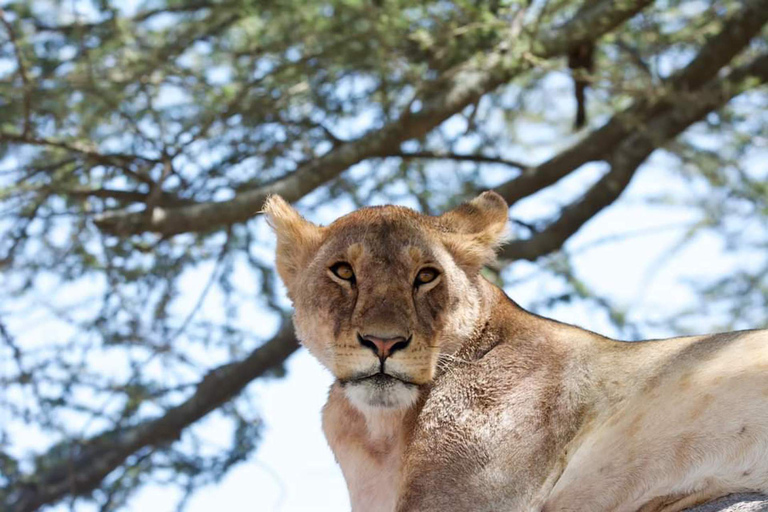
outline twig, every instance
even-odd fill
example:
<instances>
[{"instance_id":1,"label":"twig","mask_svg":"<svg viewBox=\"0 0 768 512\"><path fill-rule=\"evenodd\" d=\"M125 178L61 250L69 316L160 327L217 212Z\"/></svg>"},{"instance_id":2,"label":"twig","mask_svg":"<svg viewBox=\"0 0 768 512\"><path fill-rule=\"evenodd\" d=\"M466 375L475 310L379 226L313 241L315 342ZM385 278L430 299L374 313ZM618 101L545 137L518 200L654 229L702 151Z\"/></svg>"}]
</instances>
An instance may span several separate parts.
<instances>
[{"instance_id":1,"label":"twig","mask_svg":"<svg viewBox=\"0 0 768 512\"><path fill-rule=\"evenodd\" d=\"M469 155L446 152L429 151L409 152L396 151L381 156L390 157L396 157L406 159L439 159L485 163L500 164L522 170L529 168L530 166L521 162L500 157L494 157L482 155Z\"/></svg>"},{"instance_id":2,"label":"twig","mask_svg":"<svg viewBox=\"0 0 768 512\"><path fill-rule=\"evenodd\" d=\"M53 139L28 135L0 132L0 141L11 142L36 146L45 146L58 148L88 157L100 163L111 165L122 165L125 163L139 160L155 164L162 163L160 160L139 155L122 153L102 153L75 141L69 142L62 140Z\"/></svg>"}]
</instances>

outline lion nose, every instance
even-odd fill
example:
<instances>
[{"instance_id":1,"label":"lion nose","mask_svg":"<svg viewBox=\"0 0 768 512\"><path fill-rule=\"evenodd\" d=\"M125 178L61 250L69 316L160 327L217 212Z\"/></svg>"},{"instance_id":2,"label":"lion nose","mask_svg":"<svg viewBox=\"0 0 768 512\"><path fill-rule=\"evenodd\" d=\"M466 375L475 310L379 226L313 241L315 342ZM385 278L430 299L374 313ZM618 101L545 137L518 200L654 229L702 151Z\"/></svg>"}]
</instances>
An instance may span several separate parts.
<instances>
[{"instance_id":1,"label":"lion nose","mask_svg":"<svg viewBox=\"0 0 768 512\"><path fill-rule=\"evenodd\" d=\"M358 339L361 344L362 345L372 350L382 361L388 357L397 350L401 350L406 348L410 342L411 337L407 338L401 336L389 338L383 338L370 335L362 336L358 334Z\"/></svg>"}]
</instances>

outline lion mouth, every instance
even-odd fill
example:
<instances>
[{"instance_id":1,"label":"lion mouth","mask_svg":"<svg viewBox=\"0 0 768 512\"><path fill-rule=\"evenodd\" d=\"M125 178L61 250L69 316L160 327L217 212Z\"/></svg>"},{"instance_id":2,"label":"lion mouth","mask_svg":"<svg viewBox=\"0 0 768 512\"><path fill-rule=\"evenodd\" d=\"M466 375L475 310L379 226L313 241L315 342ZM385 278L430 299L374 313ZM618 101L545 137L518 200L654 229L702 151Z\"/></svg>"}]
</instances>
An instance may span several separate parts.
<instances>
[{"instance_id":1,"label":"lion mouth","mask_svg":"<svg viewBox=\"0 0 768 512\"><path fill-rule=\"evenodd\" d=\"M376 372L376 373L365 375L343 380L341 385L353 383L362 383L371 384L377 387L387 387L397 383L412 386L417 386L417 384L402 377L382 372Z\"/></svg>"},{"instance_id":2,"label":"lion mouth","mask_svg":"<svg viewBox=\"0 0 768 512\"><path fill-rule=\"evenodd\" d=\"M352 403L363 408L369 407L390 409L395 408L400 409L412 406L418 398L421 386L399 375L381 372L360 374L351 379L340 381L341 386Z\"/></svg>"}]
</instances>

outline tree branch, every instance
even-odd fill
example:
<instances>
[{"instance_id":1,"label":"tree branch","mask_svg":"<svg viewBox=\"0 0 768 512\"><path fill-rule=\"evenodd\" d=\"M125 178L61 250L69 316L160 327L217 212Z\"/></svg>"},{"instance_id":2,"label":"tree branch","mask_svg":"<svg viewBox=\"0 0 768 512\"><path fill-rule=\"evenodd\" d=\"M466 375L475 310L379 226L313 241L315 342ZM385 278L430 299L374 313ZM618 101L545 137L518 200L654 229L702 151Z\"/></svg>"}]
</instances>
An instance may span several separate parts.
<instances>
[{"instance_id":1,"label":"tree branch","mask_svg":"<svg viewBox=\"0 0 768 512\"><path fill-rule=\"evenodd\" d=\"M151 231L167 236L191 231L200 232L219 229L227 225L248 220L258 212L269 195L279 194L289 201L296 201L316 188L335 178L351 166L366 159L398 151L402 142L424 136L447 119L533 65L523 55L532 51L539 57L546 58L558 55L570 46L571 37L581 40L586 32L595 40L648 4L650 0L630 0L615 2L605 0L599 3L586 15L579 15L558 29L557 37L550 36L554 31L546 32L539 41L521 36L505 41L493 51L483 53L448 71L438 79L429 83L419 96L423 99L423 106L416 112L406 111L396 120L355 140L340 144L321 157L305 162L289 175L255 189L239 193L231 201L209 202L173 209L155 208L153 213L116 211L105 214L96 220L97 226L106 233L123 236Z\"/></svg>"},{"instance_id":2,"label":"tree branch","mask_svg":"<svg viewBox=\"0 0 768 512\"><path fill-rule=\"evenodd\" d=\"M146 157L139 155L120 153L102 153L81 143L74 141L70 142L61 140L30 136L22 134L16 134L4 132L0 132L0 142L18 143L22 145L43 146L60 148L69 152L81 155L102 164L109 165L121 166L128 162L139 161L147 162L155 164L161 163L161 160Z\"/></svg>"},{"instance_id":3,"label":"tree branch","mask_svg":"<svg viewBox=\"0 0 768 512\"><path fill-rule=\"evenodd\" d=\"M653 3L653 0L628 1L603 0L596 2L589 2L570 20L566 24L542 30L538 41L539 47L534 44L534 51L538 56L545 57L565 54L573 47L598 40L599 36L610 32L627 20L633 17L646 7Z\"/></svg>"},{"instance_id":4,"label":"tree branch","mask_svg":"<svg viewBox=\"0 0 768 512\"><path fill-rule=\"evenodd\" d=\"M680 94L700 86L716 76L720 70L748 45L750 40L757 35L768 20L768 0L752 0L745 2L741 10L735 12L724 22L723 29L704 44L696 57L684 68L669 79L663 88L652 97L640 99L579 142L538 166L527 169L519 176L495 188L510 205L555 183L588 162L603 160L628 136L636 129L645 125L652 119L666 111L677 107Z\"/></svg>"},{"instance_id":5,"label":"tree branch","mask_svg":"<svg viewBox=\"0 0 768 512\"><path fill-rule=\"evenodd\" d=\"M273 338L256 349L242 361L226 364L210 372L201 380L192 396L179 405L168 410L162 417L144 422L129 428L105 432L78 445L73 445L70 450L71 456L66 460L52 461L43 455L40 460L47 462L43 469L30 475L21 482L14 482L0 491L0 507L6 512L32 512L42 506L52 504L69 495L84 495L97 488L106 476L125 462L129 456L145 448L161 446L179 439L183 430L237 395L252 381L286 360L298 347L290 321L286 320Z\"/></svg>"},{"instance_id":6,"label":"tree branch","mask_svg":"<svg viewBox=\"0 0 768 512\"><path fill-rule=\"evenodd\" d=\"M565 208L556 221L529 239L514 241L506 246L502 252L502 258L510 260L523 259L533 261L539 257L557 250L588 221L618 198L626 188L639 167L654 150L675 137L710 112L722 106L744 90L743 83L751 78L763 83L768 82L768 53L735 70L725 79L716 78L697 91L691 91L679 96L675 107L651 119L643 126L638 128L613 150L606 160L610 166L610 171L586 192L581 198Z\"/></svg>"},{"instance_id":7,"label":"tree branch","mask_svg":"<svg viewBox=\"0 0 768 512\"><path fill-rule=\"evenodd\" d=\"M57 193L71 197L97 197L103 199L109 198L124 203L146 203L150 198L150 194L145 192L135 191L130 191L107 188L71 188L60 190L50 190L50 194ZM193 200L181 198L173 194L166 192L162 192L157 198L157 205L162 206L180 206L193 204Z\"/></svg>"},{"instance_id":8,"label":"tree branch","mask_svg":"<svg viewBox=\"0 0 768 512\"><path fill-rule=\"evenodd\" d=\"M381 157L395 157L405 159L437 159L483 163L487 163L500 164L522 170L528 169L530 166L520 162L500 157L493 157L481 155L469 155L444 152L427 151L411 152L395 151Z\"/></svg>"}]
</instances>

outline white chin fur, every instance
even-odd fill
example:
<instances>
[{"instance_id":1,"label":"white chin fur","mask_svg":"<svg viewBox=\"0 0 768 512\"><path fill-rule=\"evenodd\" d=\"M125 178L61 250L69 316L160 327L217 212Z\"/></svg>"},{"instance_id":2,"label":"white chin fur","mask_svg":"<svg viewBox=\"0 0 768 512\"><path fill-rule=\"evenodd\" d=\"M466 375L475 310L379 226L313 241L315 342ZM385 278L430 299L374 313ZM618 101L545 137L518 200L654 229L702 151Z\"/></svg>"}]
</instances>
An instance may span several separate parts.
<instances>
[{"instance_id":1,"label":"white chin fur","mask_svg":"<svg viewBox=\"0 0 768 512\"><path fill-rule=\"evenodd\" d=\"M418 387L395 381L383 386L369 382L349 382L343 387L347 397L354 406L361 410L374 409L405 409L414 405L418 398L419 394Z\"/></svg>"}]
</instances>

